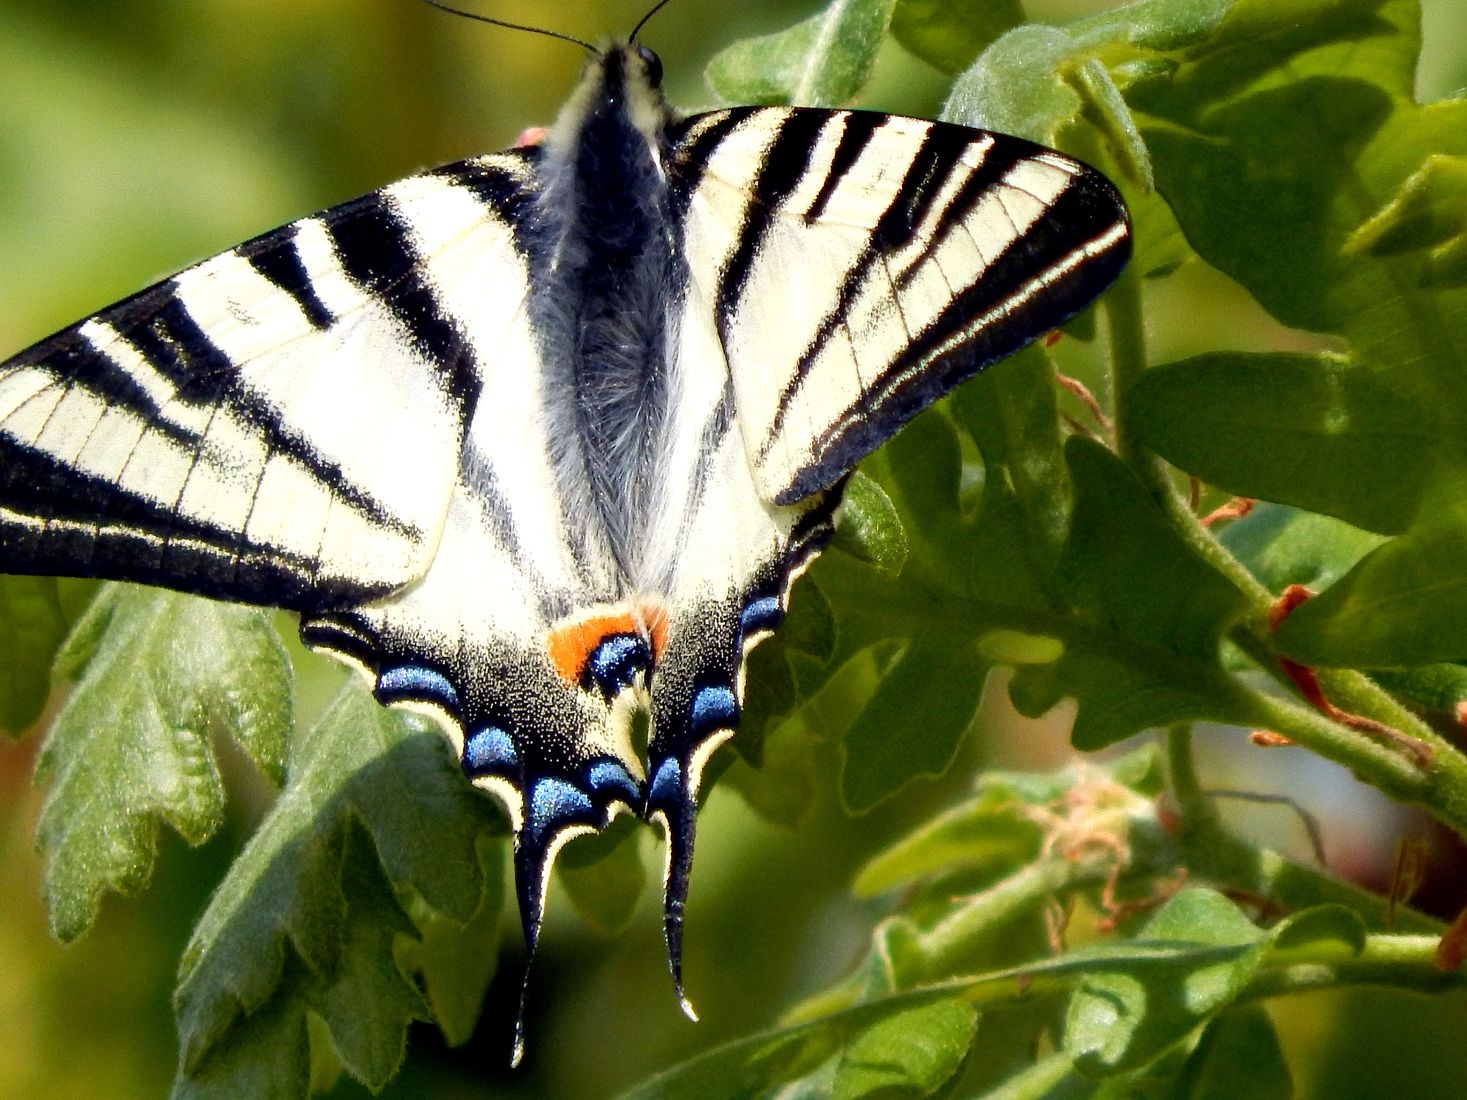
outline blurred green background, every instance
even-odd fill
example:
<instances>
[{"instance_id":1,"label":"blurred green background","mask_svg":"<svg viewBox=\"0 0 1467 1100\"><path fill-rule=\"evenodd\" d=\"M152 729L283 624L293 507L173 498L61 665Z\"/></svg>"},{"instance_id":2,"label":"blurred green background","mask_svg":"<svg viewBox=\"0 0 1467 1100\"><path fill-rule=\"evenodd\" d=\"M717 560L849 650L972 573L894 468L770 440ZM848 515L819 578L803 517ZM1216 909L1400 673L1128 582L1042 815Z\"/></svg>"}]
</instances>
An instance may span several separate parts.
<instances>
[{"instance_id":1,"label":"blurred green background","mask_svg":"<svg viewBox=\"0 0 1467 1100\"><path fill-rule=\"evenodd\" d=\"M575 79L582 55L564 43L473 25L409 0L133 0L6 0L0 7L0 354L7 354L143 285L249 236L425 167L508 145L525 126L550 122ZM680 1016L668 987L654 897L649 895L626 933L604 938L554 899L536 966L525 1069L504 1070L514 989L502 980L490 990L479 1035L466 1049L447 1051L430 1028L415 1031L407 1066L387 1096L606 1096L715 1043L768 1024L782 1008L838 977L863 948L881 907L849 898L846 885L863 858L949 800L981 763L1038 768L1064 763L1066 715L1024 723L989 695L985 713L954 772L855 822L842 816L825 790L795 833L764 824L731 792L715 791L699 825L699 861L690 903L686 975L704 1022L693 1027ZM35 733L0 750L0 1096L128 1098L165 1095L176 1055L169 997L178 954L211 889L257 819L265 795L242 763L233 767L235 816L227 832L197 851L166 839L156 879L140 899L110 900L96 930L66 949L48 937L32 840L39 797L31 782ZM1443 1061L1467 1020L1461 1004L1405 1012L1391 999L1352 996L1302 998L1280 1008L1292 1063L1313 1095L1462 1095L1467 1082ZM700 78L705 61L728 42L792 23L820 7L819 2L674 0L642 36L665 60L670 98L689 109L712 101ZM1334 811L1331 853L1365 879L1375 875L1407 819L1316 761L1283 779L1269 756L1267 782ZM648 0L582 0L560 4L485 0L485 13L594 38L635 24ZM1434 99L1467 85L1467 3L1428 0L1421 94ZM918 114L935 114L945 89L939 75L890 48L865 105ZM343 676L336 665L301 654L299 708L307 718ZM1394 1092L1380 1091L1341 1058L1361 1045L1391 1044ZM1207 279L1162 294L1163 307L1193 316L1202 293L1226 329L1230 298ZM1217 752L1209 763L1218 786L1263 786L1238 759ZM1030 0L1034 19L1061 19L1104 5L1084 0ZM1253 812L1248 823L1285 845L1298 831L1286 815ZM652 883L660 874L660 851L650 830L642 841ZM344 1080L337 1095L365 1092Z\"/></svg>"}]
</instances>

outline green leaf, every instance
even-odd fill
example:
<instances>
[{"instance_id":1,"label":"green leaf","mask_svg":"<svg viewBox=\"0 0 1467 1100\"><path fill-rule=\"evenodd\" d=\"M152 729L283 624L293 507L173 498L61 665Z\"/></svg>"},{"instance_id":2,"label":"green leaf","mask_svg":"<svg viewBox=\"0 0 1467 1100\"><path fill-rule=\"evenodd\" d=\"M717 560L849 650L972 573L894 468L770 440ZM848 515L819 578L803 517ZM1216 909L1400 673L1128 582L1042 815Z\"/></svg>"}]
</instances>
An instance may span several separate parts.
<instances>
[{"instance_id":1,"label":"green leaf","mask_svg":"<svg viewBox=\"0 0 1467 1100\"><path fill-rule=\"evenodd\" d=\"M1406 670L1373 670L1370 674L1373 680L1392 694L1423 710L1437 712L1457 720L1459 705L1467 700L1467 668L1460 664L1429 664Z\"/></svg>"},{"instance_id":2,"label":"green leaf","mask_svg":"<svg viewBox=\"0 0 1467 1100\"><path fill-rule=\"evenodd\" d=\"M1009 691L1020 712L1037 717L1068 694L1080 702L1072 739L1077 747L1093 750L1145 728L1201 718L1249 723L1253 708L1246 693L1221 667L1218 650L1221 635L1246 608L1245 598L1186 545L1119 460L1098 445L1073 437L1066 448L1077 497L1070 534L1055 570L1054 583L1066 605L1082 618L1085 628L1065 638L1065 654L1052 664L1017 668Z\"/></svg>"},{"instance_id":3,"label":"green leaf","mask_svg":"<svg viewBox=\"0 0 1467 1100\"><path fill-rule=\"evenodd\" d=\"M640 852L640 841L645 832L630 814L621 814L603 832L576 837L562 849L556 863L557 878L583 920L600 933L607 936L615 935L629 925L646 885L646 873Z\"/></svg>"},{"instance_id":4,"label":"green leaf","mask_svg":"<svg viewBox=\"0 0 1467 1100\"><path fill-rule=\"evenodd\" d=\"M414 951L410 945L406 953L419 974L433 1015L450 1047L460 1046L472 1039L490 983L497 969L499 929L505 903L504 883L508 865L507 846L502 840L479 837L479 872L486 888L478 911L465 923L442 914L415 897L410 913L421 938Z\"/></svg>"},{"instance_id":5,"label":"green leaf","mask_svg":"<svg viewBox=\"0 0 1467 1100\"><path fill-rule=\"evenodd\" d=\"M177 1078L170 1093L172 1100L232 1100L239 1097L255 1097L270 1100L306 1096L311 1080L311 1051L307 1036L302 968L298 962L293 964L290 976L281 986L279 993L240 1021L232 1040L193 1075Z\"/></svg>"},{"instance_id":6,"label":"green leaf","mask_svg":"<svg viewBox=\"0 0 1467 1100\"><path fill-rule=\"evenodd\" d=\"M1086 975L1072 998L1066 1014L1064 1048L1081 1072L1098 1077L1143 1065L1183 1041L1200 1024L1234 1001L1266 951L1267 939L1232 903L1213 891L1194 888L1179 893L1148 923L1139 941L1174 941L1198 946L1194 951L1159 954L1153 959L1137 959L1124 970L1098 970Z\"/></svg>"},{"instance_id":7,"label":"green leaf","mask_svg":"<svg viewBox=\"0 0 1467 1100\"><path fill-rule=\"evenodd\" d=\"M987 669L974 653L954 644L947 632L940 629L914 637L893 668L885 675L869 703L847 733L843 743L842 798L849 811L860 813L880 803L919 775L942 775L954 758L963 735L973 723L984 687Z\"/></svg>"},{"instance_id":8,"label":"green leaf","mask_svg":"<svg viewBox=\"0 0 1467 1100\"><path fill-rule=\"evenodd\" d=\"M875 480L859 470L853 473L846 485L842 500L840 525L831 548L836 548L890 576L900 575L908 555L907 538L898 513L890 498Z\"/></svg>"},{"instance_id":9,"label":"green leaf","mask_svg":"<svg viewBox=\"0 0 1467 1100\"><path fill-rule=\"evenodd\" d=\"M1333 947L1341 948L1348 956L1357 956L1366 948L1367 928L1359 913L1342 905L1327 904L1313 907L1290 916L1272 930L1272 938L1275 951L1306 951L1318 957Z\"/></svg>"},{"instance_id":10,"label":"green leaf","mask_svg":"<svg viewBox=\"0 0 1467 1100\"><path fill-rule=\"evenodd\" d=\"M879 47L889 25L896 0L832 0L823 11L782 32L737 42L714 56L705 73L712 90L727 102L816 106L845 106L854 99L868 80Z\"/></svg>"},{"instance_id":11,"label":"green leaf","mask_svg":"<svg viewBox=\"0 0 1467 1100\"><path fill-rule=\"evenodd\" d=\"M1204 888L1189 888L1172 897L1147 923L1138 938L1176 941L1217 946L1234 946L1251 944L1263 940L1264 934L1242 912L1238 906L1216 891Z\"/></svg>"},{"instance_id":12,"label":"green leaf","mask_svg":"<svg viewBox=\"0 0 1467 1100\"><path fill-rule=\"evenodd\" d=\"M1258 1005L1236 1008L1223 1014L1206 1028L1197 1047L1188 1060L1176 1095L1187 1100L1234 1100L1238 1097L1247 1097L1251 1100L1291 1100L1295 1095L1293 1082L1273 1023L1266 1010Z\"/></svg>"},{"instance_id":13,"label":"green leaf","mask_svg":"<svg viewBox=\"0 0 1467 1100\"><path fill-rule=\"evenodd\" d=\"M977 799L949 810L926 823L868 861L859 874L852 888L856 896L869 897L929 875L962 866L997 864L1011 865L1037 857L1040 832L1033 818L1019 812L1021 805L1007 789L992 788L984 790Z\"/></svg>"},{"instance_id":14,"label":"green leaf","mask_svg":"<svg viewBox=\"0 0 1467 1100\"><path fill-rule=\"evenodd\" d=\"M1387 381L1334 355L1217 353L1201 356L1149 370L1128 395L1127 404L1135 425L1149 447L1179 467L1235 494L1278 501L1340 518L1361 528L1388 533L1403 531L1415 516L1444 431L1434 415L1424 415L1419 403L1397 392Z\"/></svg>"},{"instance_id":15,"label":"green leaf","mask_svg":"<svg viewBox=\"0 0 1467 1100\"><path fill-rule=\"evenodd\" d=\"M1346 241L1345 251L1387 257L1425 251L1417 260L1422 265L1418 277L1423 286L1456 287L1467 281L1467 211L1467 157L1434 154L1427 157L1420 169L1403 183L1387 203Z\"/></svg>"},{"instance_id":16,"label":"green leaf","mask_svg":"<svg viewBox=\"0 0 1467 1100\"><path fill-rule=\"evenodd\" d=\"M1376 668L1399 668L1467 658L1467 503L1466 498L1423 518L1411 531L1371 552L1352 571L1317 598L1300 606L1283 622L1276 635L1278 644L1290 657L1310 665Z\"/></svg>"},{"instance_id":17,"label":"green leaf","mask_svg":"<svg viewBox=\"0 0 1467 1100\"><path fill-rule=\"evenodd\" d=\"M9 576L0 575L0 652L6 656L0 667L0 731L13 734L26 730L40 715L50 694L50 669L56 651L61 644L68 624L62 609L56 580L52 578Z\"/></svg>"},{"instance_id":18,"label":"green leaf","mask_svg":"<svg viewBox=\"0 0 1467 1100\"><path fill-rule=\"evenodd\" d=\"M1217 43L1184 60L1167 79L1140 80L1127 91L1132 106L1152 120L1143 128L1161 188L1198 253L1247 287L1264 307L1287 324L1330 335L1343 350L1315 361L1316 379L1302 378L1309 361L1299 358L1274 424L1301 419L1335 465L1315 462L1286 431L1264 431L1225 460L1201 436L1227 429L1194 410L1178 423L1147 428L1177 460L1233 487L1251 486L1282 502L1326 510L1402 538L1366 557L1329 595L1288 620L1278 640L1297 659L1319 664L1393 667L1455 659L1467 649L1459 627L1462 612L1461 503L1467 496L1467 396L1458 369L1467 353L1467 287L1455 271L1461 251L1460 206L1467 153L1467 99L1418 104L1413 97L1420 14L1412 0L1343 0L1301 21L1298 11L1257 0L1237 0ZM1229 385L1221 373L1210 377L1207 406L1247 432L1261 418L1254 371L1241 370ZM1224 46L1248 36L1247 60ZM1309 396L1337 394L1322 405Z\"/></svg>"},{"instance_id":19,"label":"green leaf","mask_svg":"<svg viewBox=\"0 0 1467 1100\"><path fill-rule=\"evenodd\" d=\"M836 1100L849 1100L876 1095L892 1099L930 1096L959 1071L976 1031L979 1017L973 1006L960 1000L939 1000L887 1016L863 1030L846 1048L840 1057L830 1094Z\"/></svg>"},{"instance_id":20,"label":"green leaf","mask_svg":"<svg viewBox=\"0 0 1467 1100\"><path fill-rule=\"evenodd\" d=\"M945 73L956 74L968 66L984 48L1000 35L1024 22L1025 14L1020 0L898 0L892 17L891 32L898 42L910 52Z\"/></svg>"},{"instance_id":21,"label":"green leaf","mask_svg":"<svg viewBox=\"0 0 1467 1100\"><path fill-rule=\"evenodd\" d=\"M78 682L45 739L37 771L50 785L38 828L38 840L45 862L45 893L54 933L65 940L79 935L94 922L103 892L135 893L149 881L161 823L166 823L193 845L207 840L223 820L223 789L210 739L225 734L241 745L267 776L279 776L290 717L290 671L284 651L268 617L258 611L152 590L116 584L105 588L77 625L57 660L58 673Z\"/></svg>"},{"instance_id":22,"label":"green leaf","mask_svg":"<svg viewBox=\"0 0 1467 1100\"><path fill-rule=\"evenodd\" d=\"M1386 541L1380 536L1361 530L1334 518L1279 505L1260 503L1244 518L1227 526L1219 540L1268 589L1277 593L1293 583L1318 591L1336 582L1367 553Z\"/></svg>"},{"instance_id":23,"label":"green leaf","mask_svg":"<svg viewBox=\"0 0 1467 1100\"><path fill-rule=\"evenodd\" d=\"M445 739L425 720L381 708L353 677L320 721L293 747L286 787L212 899L184 952L175 999L182 1049L180 1079L217 1078L217 1060L248 1067L238 1048L253 1041L248 1023L262 1006L285 997L302 1030L307 1008L324 1020L344 1067L360 1081L379 1088L397 1068L409 1020L428 1016L422 998L398 964L394 943L415 930L396 899L406 889L426 907L462 925L484 916L488 869L477 853L481 836L503 829L499 813L464 781ZM255 1047L254 1058L269 1061L274 1050ZM383 797L384 790L413 792L411 798Z\"/></svg>"},{"instance_id":24,"label":"green leaf","mask_svg":"<svg viewBox=\"0 0 1467 1100\"><path fill-rule=\"evenodd\" d=\"M800 1080L813 1072L836 1053L844 1051L886 1020L920 1012L934 1004L953 1004L954 992L939 989L895 996L873 1004L857 1006L810 1022L783 1028L727 1043L659 1074L621 1095L620 1100L671 1100L694 1096L702 1100L735 1100L766 1092L772 1086ZM928 1063L927 1074L935 1075L952 1050L965 1025L958 1018L959 1009L951 1008L937 1011L945 1036L929 1059L917 1053L914 1060ZM871 1041L874 1046L887 1046L892 1033L878 1031Z\"/></svg>"}]
</instances>

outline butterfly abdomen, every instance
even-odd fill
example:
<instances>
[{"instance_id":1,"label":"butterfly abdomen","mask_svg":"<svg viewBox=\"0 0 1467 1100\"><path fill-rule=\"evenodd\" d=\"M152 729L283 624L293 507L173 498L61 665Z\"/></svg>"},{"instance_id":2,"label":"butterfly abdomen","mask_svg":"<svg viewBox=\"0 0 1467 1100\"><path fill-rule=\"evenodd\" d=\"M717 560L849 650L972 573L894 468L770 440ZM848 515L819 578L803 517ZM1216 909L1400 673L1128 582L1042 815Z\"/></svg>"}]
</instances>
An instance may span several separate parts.
<instances>
[{"instance_id":1,"label":"butterfly abdomen","mask_svg":"<svg viewBox=\"0 0 1467 1100\"><path fill-rule=\"evenodd\" d=\"M541 259L545 277L537 299L538 329L548 367L546 378L564 404L557 467L562 485L578 486L582 502L572 507L571 523L597 527L623 578L633 578L651 504L649 480L667 411L669 314L685 279L681 262L675 258L661 148L666 109L630 50L612 48L594 59L585 84L596 92L563 113L547 143L539 207L551 247Z\"/></svg>"}]
</instances>

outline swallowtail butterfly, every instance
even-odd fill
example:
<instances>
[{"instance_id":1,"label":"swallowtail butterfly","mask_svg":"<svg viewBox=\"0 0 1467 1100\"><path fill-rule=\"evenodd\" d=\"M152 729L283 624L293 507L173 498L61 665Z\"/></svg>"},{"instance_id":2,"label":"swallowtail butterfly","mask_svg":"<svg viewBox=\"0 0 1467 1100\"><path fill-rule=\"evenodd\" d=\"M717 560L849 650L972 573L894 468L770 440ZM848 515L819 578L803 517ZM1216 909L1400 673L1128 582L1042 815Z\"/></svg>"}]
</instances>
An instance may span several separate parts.
<instances>
[{"instance_id":1,"label":"swallowtail butterfly","mask_svg":"<svg viewBox=\"0 0 1467 1100\"><path fill-rule=\"evenodd\" d=\"M243 243L70 327L0 365L0 571L125 579L298 612L303 640L361 670L382 703L432 711L459 753L466 778L503 799L513 823L519 910L533 953L554 853L570 835L603 828L620 808L666 827L665 933L679 999L681 932L700 772L739 720L746 652L781 623L793 580L829 539L844 479L856 463L952 387L1073 316L1114 280L1130 253L1127 215L1114 187L1090 167L1026 140L940 123L859 111L741 107L680 118L663 100L659 59L633 39L594 51L580 84L543 143L446 165ZM630 725L638 707L651 716L645 760L634 750Z\"/></svg>"}]
</instances>

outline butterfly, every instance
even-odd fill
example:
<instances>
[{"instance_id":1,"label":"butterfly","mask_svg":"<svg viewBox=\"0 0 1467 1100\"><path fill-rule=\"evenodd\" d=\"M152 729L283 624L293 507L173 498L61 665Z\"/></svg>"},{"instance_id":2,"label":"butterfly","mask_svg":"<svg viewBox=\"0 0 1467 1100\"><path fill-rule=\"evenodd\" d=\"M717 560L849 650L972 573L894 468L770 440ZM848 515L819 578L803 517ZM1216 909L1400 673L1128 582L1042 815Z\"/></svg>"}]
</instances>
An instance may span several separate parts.
<instances>
[{"instance_id":1,"label":"butterfly","mask_svg":"<svg viewBox=\"0 0 1467 1100\"><path fill-rule=\"evenodd\" d=\"M741 106L682 117L663 98L661 61L635 37L593 50L580 84L543 141L422 173L241 244L71 326L0 365L0 571L122 579L297 612L304 642L360 670L381 703L432 713L458 752L467 779L502 798L513 826L518 904L529 955L537 943L550 867L561 844L627 809L665 829L664 927L676 995L688 1013L679 960L701 773L738 724L747 652L781 624L794 580L830 539L844 483L855 464L955 385L1074 316L1114 280L1130 254L1128 215L1115 187L1095 170L1039 144L980 130L874 112ZM645 755L633 746L637 713L649 716Z\"/></svg>"}]
</instances>

